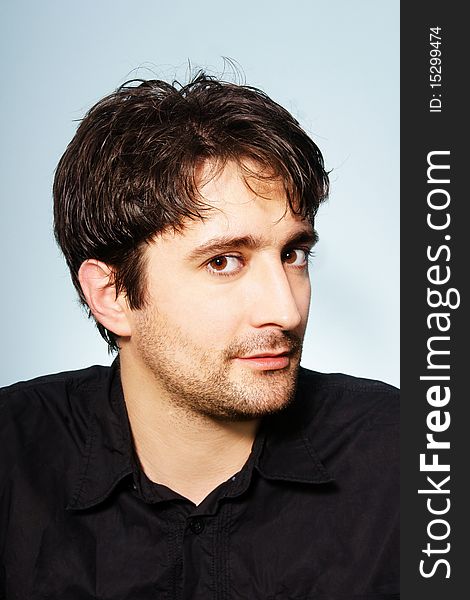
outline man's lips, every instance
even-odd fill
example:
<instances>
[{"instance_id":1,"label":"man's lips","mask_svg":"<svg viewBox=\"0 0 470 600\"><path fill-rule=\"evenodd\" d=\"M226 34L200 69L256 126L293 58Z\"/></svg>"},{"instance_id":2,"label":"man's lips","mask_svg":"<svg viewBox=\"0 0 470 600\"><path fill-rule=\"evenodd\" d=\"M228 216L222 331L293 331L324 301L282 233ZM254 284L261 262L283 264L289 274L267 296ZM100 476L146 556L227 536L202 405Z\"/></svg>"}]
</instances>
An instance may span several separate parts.
<instances>
[{"instance_id":1,"label":"man's lips","mask_svg":"<svg viewBox=\"0 0 470 600\"><path fill-rule=\"evenodd\" d=\"M251 355L238 357L234 359L241 364L260 370L276 370L285 368L289 366L292 353L291 351L285 350L286 351L267 352L263 352Z\"/></svg>"}]
</instances>

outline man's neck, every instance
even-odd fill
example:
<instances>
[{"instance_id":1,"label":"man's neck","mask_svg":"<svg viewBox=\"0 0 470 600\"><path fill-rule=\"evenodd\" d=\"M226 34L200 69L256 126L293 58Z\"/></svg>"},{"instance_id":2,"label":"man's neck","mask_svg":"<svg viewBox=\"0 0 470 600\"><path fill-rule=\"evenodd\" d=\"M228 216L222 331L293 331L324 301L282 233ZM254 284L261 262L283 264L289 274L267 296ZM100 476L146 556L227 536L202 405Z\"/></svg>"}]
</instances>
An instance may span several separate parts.
<instances>
[{"instance_id":1,"label":"man's neck","mask_svg":"<svg viewBox=\"0 0 470 600\"><path fill-rule=\"evenodd\" d=\"M136 452L143 470L150 480L166 486L199 505L209 493L240 470L245 463L251 451L259 421L229 422L218 421L184 408L161 389L147 369L129 363L121 353L121 380Z\"/></svg>"}]
</instances>

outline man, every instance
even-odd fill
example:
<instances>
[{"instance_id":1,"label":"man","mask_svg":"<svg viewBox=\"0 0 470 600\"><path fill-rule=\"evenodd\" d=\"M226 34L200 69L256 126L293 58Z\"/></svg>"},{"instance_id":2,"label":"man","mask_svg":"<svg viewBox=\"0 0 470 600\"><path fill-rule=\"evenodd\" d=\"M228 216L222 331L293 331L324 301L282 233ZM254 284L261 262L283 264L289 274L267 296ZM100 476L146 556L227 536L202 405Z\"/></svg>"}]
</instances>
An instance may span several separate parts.
<instances>
[{"instance_id":1,"label":"man","mask_svg":"<svg viewBox=\"0 0 470 600\"><path fill-rule=\"evenodd\" d=\"M398 598L398 518L396 390L384 384L340 375L324 375L299 368L310 298L308 258L315 241L314 216L329 187L320 151L289 113L257 89L225 83L201 74L183 88L158 81L129 83L96 104L83 120L59 164L54 184L55 232L79 294L111 349L119 351L114 365L49 376L3 389L0 402L2 452L0 541L3 595L7 598L218 599Z\"/></svg>"}]
</instances>

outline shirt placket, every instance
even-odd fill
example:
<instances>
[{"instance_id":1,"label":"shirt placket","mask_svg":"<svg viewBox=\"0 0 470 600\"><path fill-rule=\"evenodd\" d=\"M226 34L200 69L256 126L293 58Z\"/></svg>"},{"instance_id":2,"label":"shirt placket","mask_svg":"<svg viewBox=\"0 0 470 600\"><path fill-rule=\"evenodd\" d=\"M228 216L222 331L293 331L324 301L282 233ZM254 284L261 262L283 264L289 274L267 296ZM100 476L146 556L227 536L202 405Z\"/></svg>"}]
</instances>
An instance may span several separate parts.
<instances>
[{"instance_id":1,"label":"shirt placket","mask_svg":"<svg viewBox=\"0 0 470 600\"><path fill-rule=\"evenodd\" d=\"M208 514L196 508L185 516L180 514L172 519L169 524L171 534L169 548L171 561L173 568L171 600L228 600L230 583L229 566L229 535L231 516L231 502L222 502L215 513Z\"/></svg>"}]
</instances>

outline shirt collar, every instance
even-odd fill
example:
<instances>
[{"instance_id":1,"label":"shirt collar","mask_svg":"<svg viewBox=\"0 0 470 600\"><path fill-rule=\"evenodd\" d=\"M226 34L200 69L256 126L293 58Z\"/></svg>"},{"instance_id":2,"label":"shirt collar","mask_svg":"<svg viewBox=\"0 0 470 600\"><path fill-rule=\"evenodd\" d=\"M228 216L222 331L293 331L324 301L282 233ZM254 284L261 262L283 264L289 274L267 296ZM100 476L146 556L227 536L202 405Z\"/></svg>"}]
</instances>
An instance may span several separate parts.
<instances>
[{"instance_id":1,"label":"shirt collar","mask_svg":"<svg viewBox=\"0 0 470 600\"><path fill-rule=\"evenodd\" d=\"M320 484L329 483L334 481L325 468L315 450L309 435L308 426L310 419L308 415L312 413L313 405L314 390L306 389L304 383L303 371L301 368L298 383L298 387L295 399L289 407L282 411L265 419L263 429L266 433L264 446L256 464L257 470L265 479L312 484Z\"/></svg>"},{"instance_id":2,"label":"shirt collar","mask_svg":"<svg viewBox=\"0 0 470 600\"><path fill-rule=\"evenodd\" d=\"M108 382L98 392L92 403L96 407L90 416L87 440L80 467L67 508L71 510L81 510L90 508L105 500L120 483L126 478L132 486L137 480L137 462L134 456L133 443L119 373L119 359L117 358L110 368ZM306 394L302 384L302 377L300 377L295 401L286 410L264 419L257 436L250 459L244 469L234 478L227 495L233 497L241 494L248 488L253 468L264 478L272 480L312 484L322 484L335 481L328 473L313 448L305 423L305 404L311 394Z\"/></svg>"},{"instance_id":3,"label":"shirt collar","mask_svg":"<svg viewBox=\"0 0 470 600\"><path fill-rule=\"evenodd\" d=\"M135 463L133 455L131 433L120 380L119 367L119 361L117 357L109 369L109 377L98 390L80 389L75 392L80 395L87 393L93 395L90 403L93 407L89 419L87 439L79 470L75 477L73 492L66 509L76 510L87 509L106 499L122 480L132 475L135 469Z\"/></svg>"}]
</instances>

